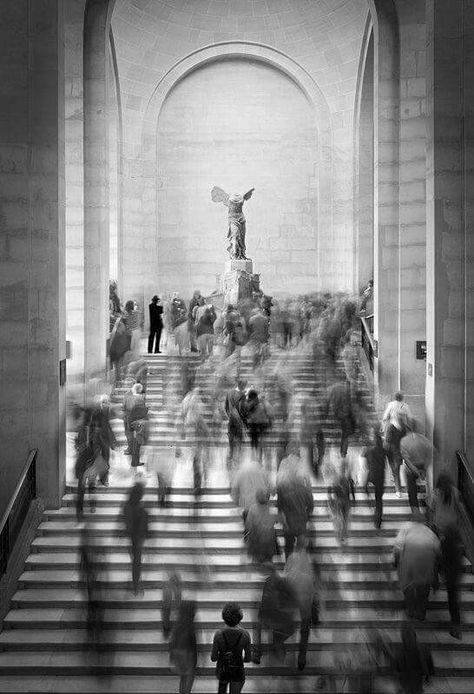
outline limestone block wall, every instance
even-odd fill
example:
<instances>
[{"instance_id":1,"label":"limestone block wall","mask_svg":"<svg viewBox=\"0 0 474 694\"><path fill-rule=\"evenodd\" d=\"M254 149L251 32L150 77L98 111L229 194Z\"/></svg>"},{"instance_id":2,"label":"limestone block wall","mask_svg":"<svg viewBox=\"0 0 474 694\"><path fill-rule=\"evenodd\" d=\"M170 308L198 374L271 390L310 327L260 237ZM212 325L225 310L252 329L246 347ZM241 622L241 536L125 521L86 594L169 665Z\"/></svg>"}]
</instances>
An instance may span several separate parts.
<instances>
[{"instance_id":1,"label":"limestone block wall","mask_svg":"<svg viewBox=\"0 0 474 694\"><path fill-rule=\"evenodd\" d=\"M73 0L65 4L65 157L66 212L66 337L71 343L71 358L67 363L68 380L71 385L82 379L84 368L84 210L83 139L84 120L83 103L83 34L84 12L86 0Z\"/></svg>"},{"instance_id":2,"label":"limestone block wall","mask_svg":"<svg viewBox=\"0 0 474 694\"><path fill-rule=\"evenodd\" d=\"M39 493L49 505L58 505L64 480L64 437L65 393L59 382L59 361L65 357L64 194L64 44L62 3L57 0L19 0L2 4L0 28L0 100L2 104L0 111L0 308L2 328L0 332L0 429L1 451L0 478L0 511L4 508L20 474L30 448L38 448L37 480Z\"/></svg>"},{"instance_id":3,"label":"limestone block wall","mask_svg":"<svg viewBox=\"0 0 474 694\"><path fill-rule=\"evenodd\" d=\"M213 63L193 72L173 89L162 108L159 119L157 153L159 186L157 198L158 218L158 265L156 275L156 291L177 290L189 297L197 286L209 294L215 287L215 274L222 270L227 248L227 208L211 201L210 190L216 184L228 192L245 192L253 186L257 190L244 207L247 220L247 256L253 259L255 270L261 274L261 284L270 294L313 291L319 288L317 239L320 228L326 229L331 220L318 217L318 191L316 171L320 168L316 112L299 88L283 73L261 63L242 60L227 60Z\"/></svg>"},{"instance_id":4,"label":"limestone block wall","mask_svg":"<svg viewBox=\"0 0 474 694\"><path fill-rule=\"evenodd\" d=\"M112 18L123 107L123 212L122 235L125 294L145 294L155 282L160 242L156 203L149 189L143 201L144 216L138 208L137 198L144 189L143 180L151 175L148 164L143 157L143 119L154 91L180 61L207 46L214 46L218 56L221 42L244 42L267 47L296 62L322 93L330 114L331 152L327 159L331 189L319 190L319 201L324 200L330 215L329 223L319 228L319 253L323 285L330 290L353 286L354 243L352 211L353 112L355 87L360 49L368 7L366 0L331 0L323 4L291 0L249 3L226 0L210 4L204 0L196 0L184 7L175 3L118 0ZM223 258L216 253L213 263L219 273ZM303 197L299 193L294 202ZM154 224L149 220L154 214Z\"/></svg>"}]
</instances>

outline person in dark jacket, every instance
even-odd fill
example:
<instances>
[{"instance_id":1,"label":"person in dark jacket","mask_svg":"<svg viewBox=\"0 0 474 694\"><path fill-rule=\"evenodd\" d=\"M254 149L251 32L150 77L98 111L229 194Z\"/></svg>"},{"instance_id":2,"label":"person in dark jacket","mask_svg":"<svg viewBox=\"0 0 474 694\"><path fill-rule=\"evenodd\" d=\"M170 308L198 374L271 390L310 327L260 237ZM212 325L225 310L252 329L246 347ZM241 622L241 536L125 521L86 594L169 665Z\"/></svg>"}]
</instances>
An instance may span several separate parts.
<instances>
[{"instance_id":1,"label":"person in dark jacket","mask_svg":"<svg viewBox=\"0 0 474 694\"><path fill-rule=\"evenodd\" d=\"M307 534L307 526L312 514L314 505L311 482L305 471L304 466L299 456L298 445L293 443L289 447L289 455L282 461L276 477L277 501L277 506L282 518L283 529L285 542L285 559L289 557L295 547L300 548L304 547Z\"/></svg>"},{"instance_id":2,"label":"person in dark jacket","mask_svg":"<svg viewBox=\"0 0 474 694\"><path fill-rule=\"evenodd\" d=\"M262 437L265 432L271 425L271 416L267 405L255 389L251 388L247 392L244 398L240 400L239 411L242 419L246 426L249 433L252 450L256 455L257 459L261 462L262 456L262 447L261 443Z\"/></svg>"},{"instance_id":3,"label":"person in dark jacket","mask_svg":"<svg viewBox=\"0 0 474 694\"><path fill-rule=\"evenodd\" d=\"M374 487L375 499L374 525L376 529L380 529L382 521L385 472L386 453L383 445L383 441L380 433L375 433L375 442L373 446L369 447L362 453L362 457L366 459L367 463L367 481L365 487L365 492L369 497L369 484Z\"/></svg>"},{"instance_id":4,"label":"person in dark jacket","mask_svg":"<svg viewBox=\"0 0 474 694\"><path fill-rule=\"evenodd\" d=\"M203 305L205 301L201 294L200 290L195 290L191 299L189 303L188 310L188 326L191 348L191 352L198 352L196 337L196 328L193 315L193 312L196 307Z\"/></svg>"},{"instance_id":5,"label":"person in dark jacket","mask_svg":"<svg viewBox=\"0 0 474 694\"><path fill-rule=\"evenodd\" d=\"M134 594L138 596L140 589L140 583L142 564L142 552L145 539L148 535L149 529L149 520L148 513L143 503L144 487L141 482L136 482L130 491L128 500L125 502L123 510L123 517L127 534L130 540L130 551L132 562L132 581Z\"/></svg>"},{"instance_id":6,"label":"person in dark jacket","mask_svg":"<svg viewBox=\"0 0 474 694\"><path fill-rule=\"evenodd\" d=\"M131 392L126 395L124 401L124 419L125 431L129 446L126 452L132 456L131 466L135 468L142 464L140 461L140 446L146 443L147 435L147 428L148 410L143 393L143 388L141 384L135 383L132 387Z\"/></svg>"},{"instance_id":7,"label":"person in dark jacket","mask_svg":"<svg viewBox=\"0 0 474 694\"><path fill-rule=\"evenodd\" d=\"M179 694L190 694L194 682L197 663L197 642L195 628L196 602L191 600L182 600L178 605L176 621L172 629L169 646L170 661L176 672L180 677L179 690Z\"/></svg>"},{"instance_id":8,"label":"person in dark jacket","mask_svg":"<svg viewBox=\"0 0 474 694\"><path fill-rule=\"evenodd\" d=\"M341 457L346 457L348 448L349 437L355 432L355 422L352 408L350 383L347 380L343 382L337 383L330 388L328 394L328 411L332 411L340 426L341 431L340 448Z\"/></svg>"},{"instance_id":9,"label":"person in dark jacket","mask_svg":"<svg viewBox=\"0 0 474 694\"><path fill-rule=\"evenodd\" d=\"M227 464L229 473L233 466L239 464L243 437L243 429L244 427L240 412L240 405L245 395L246 382L242 380L237 380L237 386L227 393L224 407L226 415L228 419L228 426L227 430L229 446L227 458Z\"/></svg>"},{"instance_id":10,"label":"person in dark jacket","mask_svg":"<svg viewBox=\"0 0 474 694\"><path fill-rule=\"evenodd\" d=\"M217 663L216 670L216 675L219 682L218 689L218 694L226 694L227 690L232 694L240 694L245 682L245 669L244 664L251 661L251 642L249 633L245 630L238 626L243 617L241 609L237 603L230 602L225 604L221 614L226 627L217 630L214 635L211 657L211 661Z\"/></svg>"},{"instance_id":11,"label":"person in dark jacket","mask_svg":"<svg viewBox=\"0 0 474 694\"><path fill-rule=\"evenodd\" d=\"M163 312L163 308L159 303L159 298L156 294L152 299L149 305L150 331L148 341L148 353L152 353L154 344L154 353L160 353L160 342L163 325L162 316Z\"/></svg>"}]
</instances>

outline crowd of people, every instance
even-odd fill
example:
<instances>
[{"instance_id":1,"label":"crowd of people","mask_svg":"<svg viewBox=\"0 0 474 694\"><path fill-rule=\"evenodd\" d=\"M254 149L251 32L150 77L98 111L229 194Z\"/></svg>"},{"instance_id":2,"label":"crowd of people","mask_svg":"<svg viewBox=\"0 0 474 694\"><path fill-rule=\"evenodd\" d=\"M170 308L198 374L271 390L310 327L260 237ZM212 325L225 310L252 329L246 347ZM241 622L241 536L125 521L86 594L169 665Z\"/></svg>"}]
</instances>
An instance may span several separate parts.
<instances>
[{"instance_id":1,"label":"crowd of people","mask_svg":"<svg viewBox=\"0 0 474 694\"><path fill-rule=\"evenodd\" d=\"M115 383L125 387L122 403L115 402L116 412L122 419L131 465L138 473L122 512L124 529L130 542L132 588L136 596L142 595L142 554L150 533L148 513L144 500L145 477L139 470L143 468L156 479L159 507L170 505L173 475L185 444L191 449L192 483L196 504L210 480L213 452L224 449L230 496L242 515L242 540L248 559L262 573L262 592L254 634L240 626L244 616L238 603L227 603L222 610L224 626L215 633L210 657L217 665L218 692L240 693L245 680L245 662L260 663L267 653L262 645L262 631L270 634L269 658L271 663L284 663L287 640L299 630L297 667L305 669L310 631L324 622L327 579L316 561L318 522L314 506L313 484L316 479L327 492L326 506L341 548L349 541L351 510L367 501L374 509L374 531L382 533L387 468L391 473L398 498L407 492L412 520L402 525L393 546L393 563L405 601L406 621L402 622L400 643L393 643L377 630L375 640L361 633L355 643L334 647L334 676L349 679L350 692L370 693L378 668L390 666L406 694L421 693L423 680L434 674L428 649L417 643L414 624L425 619L430 591L438 588L441 575L446 585L451 636L462 638L458 588L462 569L461 506L457 490L446 471L431 485L432 467L436 452L399 391L378 420L364 394L356 322L359 308L355 301L318 295L279 303L261 295L219 311L196 290L187 307L177 294L163 307L155 295L151 301L148 351L160 352L162 328L179 352L199 352L202 361L192 368L188 360L181 360L164 383L163 409L176 428L175 456L172 460L149 436L151 410L147 402L147 363L132 346L133 331L139 329L138 309L128 301L123 312L117 302L114 329L124 325L133 358L118 363ZM118 446L111 427L111 399L101 395L90 407L78 408L76 441L77 518L84 521L84 496L88 489L90 509L93 513L95 484L108 485L111 451ZM196 615L199 601L183 599L183 580L178 571L171 573L163 588L163 631L169 639L170 661L180 677L180 694L190 694L197 668ZM83 568L87 577L92 633L100 632L100 603L94 590L94 563L87 531L83 537ZM302 353L311 355L315 381L323 382L323 389L300 392L295 382L295 364ZM244 379L240 356L245 348L251 357L251 378ZM329 447L333 421L337 424L338 448ZM317 687L335 686L322 674ZM279 358L269 360L272 350Z\"/></svg>"}]
</instances>

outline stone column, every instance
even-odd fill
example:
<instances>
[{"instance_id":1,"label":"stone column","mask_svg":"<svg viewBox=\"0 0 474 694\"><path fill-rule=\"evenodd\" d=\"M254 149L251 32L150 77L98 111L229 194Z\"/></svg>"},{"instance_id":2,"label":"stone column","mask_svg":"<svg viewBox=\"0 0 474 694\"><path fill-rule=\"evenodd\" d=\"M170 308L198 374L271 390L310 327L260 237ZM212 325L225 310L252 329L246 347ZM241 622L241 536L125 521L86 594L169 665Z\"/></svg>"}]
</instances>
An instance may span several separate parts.
<instances>
[{"instance_id":1,"label":"stone column","mask_svg":"<svg viewBox=\"0 0 474 694\"><path fill-rule=\"evenodd\" d=\"M374 227L375 231L374 248L374 336L378 343L378 355L374 370L376 389L382 406L399 386L400 372L398 339L399 335L399 45L397 20L392 0L379 0L375 3L377 10L377 20L374 25Z\"/></svg>"},{"instance_id":2,"label":"stone column","mask_svg":"<svg viewBox=\"0 0 474 694\"><path fill-rule=\"evenodd\" d=\"M452 0L448 3L437 0L427 0L427 110L428 114L427 165L427 354L428 367L426 391L427 420L442 464L448 464L454 472L456 463L455 450L464 447L472 459L474 454L472 426L474 386L474 302L472 297L474 285L473 176L474 168L474 86L474 7L466 0Z\"/></svg>"},{"instance_id":3,"label":"stone column","mask_svg":"<svg viewBox=\"0 0 474 694\"><path fill-rule=\"evenodd\" d=\"M87 0L84 24L84 342L84 372L87 380L94 376L104 376L106 364L106 342L109 331L108 296L109 268L109 210L108 160L107 97L108 25L108 0Z\"/></svg>"},{"instance_id":4,"label":"stone column","mask_svg":"<svg viewBox=\"0 0 474 694\"><path fill-rule=\"evenodd\" d=\"M65 356L64 135L64 109L63 2L59 0L17 0L2 4L0 30L0 63L1 67L0 96L2 107L0 114L0 313L2 328L0 332L0 439L2 443L0 505L5 506L19 477L29 449L38 448L37 474L38 490L48 506L58 506L64 487L65 391L59 380L59 363Z\"/></svg>"}]
</instances>

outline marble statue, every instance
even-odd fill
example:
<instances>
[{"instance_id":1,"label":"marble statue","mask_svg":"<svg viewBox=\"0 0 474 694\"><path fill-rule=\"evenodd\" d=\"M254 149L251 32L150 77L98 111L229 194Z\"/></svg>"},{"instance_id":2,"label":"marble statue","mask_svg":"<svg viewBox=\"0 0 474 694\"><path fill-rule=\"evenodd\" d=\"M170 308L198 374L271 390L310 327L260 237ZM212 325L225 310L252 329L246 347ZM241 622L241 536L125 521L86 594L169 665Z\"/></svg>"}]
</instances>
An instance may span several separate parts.
<instances>
[{"instance_id":1,"label":"marble statue","mask_svg":"<svg viewBox=\"0 0 474 694\"><path fill-rule=\"evenodd\" d=\"M245 201L249 200L255 188L251 189L243 195L237 194L228 194L220 188L215 186L211 192L211 197L214 202L222 202L228 209L228 231L227 236L229 244L227 248L231 260L246 260L246 247L245 243L246 225L246 220L243 211L243 205Z\"/></svg>"}]
</instances>

